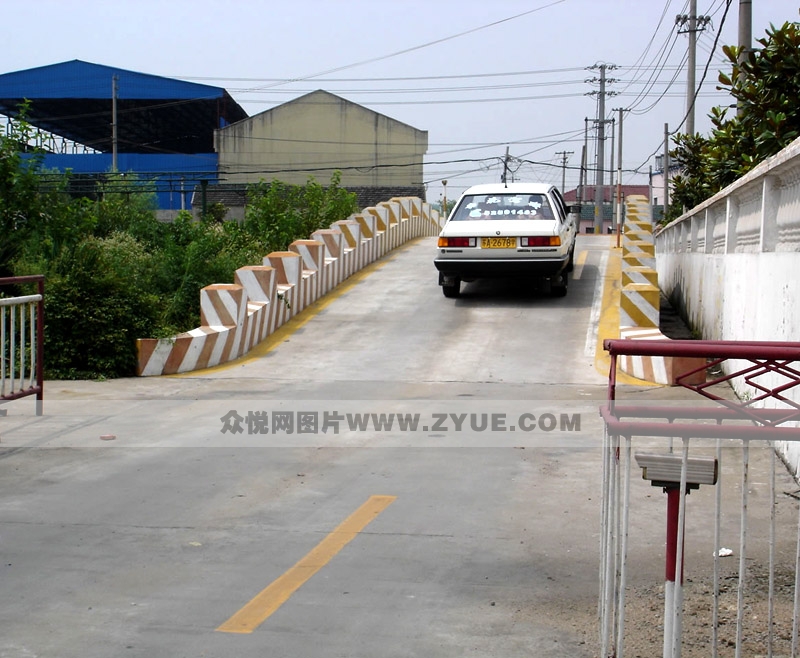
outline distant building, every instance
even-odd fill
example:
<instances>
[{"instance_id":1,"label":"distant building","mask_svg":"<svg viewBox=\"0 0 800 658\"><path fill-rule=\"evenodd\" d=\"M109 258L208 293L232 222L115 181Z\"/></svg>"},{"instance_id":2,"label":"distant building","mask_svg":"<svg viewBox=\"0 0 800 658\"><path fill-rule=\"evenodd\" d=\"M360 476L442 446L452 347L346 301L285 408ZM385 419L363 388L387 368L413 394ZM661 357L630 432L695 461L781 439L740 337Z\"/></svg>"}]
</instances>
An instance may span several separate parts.
<instances>
[{"instance_id":1,"label":"distant building","mask_svg":"<svg viewBox=\"0 0 800 658\"><path fill-rule=\"evenodd\" d=\"M581 233L594 233L595 201L596 186L588 185L583 188L581 203L582 207L581 214L581 220L579 229ZM612 233L615 212L614 203L616 198L617 186L605 185L602 207L603 221L603 233ZM621 190L623 206L622 211L624 220L624 198L631 195L642 195L649 199L650 185L622 185ZM568 204L578 204L578 189L564 191L564 197Z\"/></svg>"},{"instance_id":2,"label":"distant building","mask_svg":"<svg viewBox=\"0 0 800 658\"><path fill-rule=\"evenodd\" d=\"M76 175L73 182L79 193L102 194L104 182L116 156L118 172L134 174L156 191L159 217L168 218L190 207L189 197L197 182L217 179L217 156L213 151L213 131L248 116L225 89L76 60L64 62L0 75L0 115L16 117L23 101L31 101L27 121L38 130L36 144L46 152L44 166L49 169L70 170ZM112 127L116 105L116 132Z\"/></svg>"},{"instance_id":3,"label":"distant building","mask_svg":"<svg viewBox=\"0 0 800 658\"><path fill-rule=\"evenodd\" d=\"M655 159L657 169L651 173L650 182L651 180L653 215L654 221L658 221L663 217L664 211L664 199L665 195L664 184L663 156L659 155ZM671 196L671 180L682 171L682 166L674 164L669 167L668 175L669 193ZM672 198L667 198L669 204Z\"/></svg>"},{"instance_id":4,"label":"distant building","mask_svg":"<svg viewBox=\"0 0 800 658\"><path fill-rule=\"evenodd\" d=\"M132 173L156 193L159 218L168 219L185 209L198 210L204 204L220 203L229 208L228 218L242 218L247 184L275 178L290 184L304 185L311 175L324 186L336 168L342 171L342 185L357 195L362 208L395 196L426 196L423 184L423 158L427 150L428 133L320 89L250 118L225 89L76 60L64 62L0 75L0 116L16 117L24 100L32 102L27 121L38 130L36 145L45 150L45 168L73 172L72 192L92 196L101 195L115 159L119 174Z\"/></svg>"},{"instance_id":5,"label":"distant building","mask_svg":"<svg viewBox=\"0 0 800 658\"><path fill-rule=\"evenodd\" d=\"M323 186L329 181L334 170L341 170L341 185L357 194L362 208L394 196L417 196L424 199L423 160L428 144L427 131L420 130L326 91L318 90L215 131L215 148L219 161L219 179L221 184L240 184L277 179L289 184L304 185L311 175Z\"/></svg>"}]
</instances>

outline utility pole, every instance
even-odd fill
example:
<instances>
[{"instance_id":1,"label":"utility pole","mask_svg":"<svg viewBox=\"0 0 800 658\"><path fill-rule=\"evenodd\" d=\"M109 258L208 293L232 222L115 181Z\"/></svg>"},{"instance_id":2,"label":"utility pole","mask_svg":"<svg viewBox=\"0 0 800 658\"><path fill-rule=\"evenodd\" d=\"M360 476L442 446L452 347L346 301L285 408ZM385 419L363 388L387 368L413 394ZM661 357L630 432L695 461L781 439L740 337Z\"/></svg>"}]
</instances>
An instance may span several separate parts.
<instances>
[{"instance_id":1,"label":"utility pole","mask_svg":"<svg viewBox=\"0 0 800 658\"><path fill-rule=\"evenodd\" d=\"M113 74L112 79L112 172L118 172L118 147L117 124L117 106L118 84L118 76Z\"/></svg>"},{"instance_id":2,"label":"utility pole","mask_svg":"<svg viewBox=\"0 0 800 658\"><path fill-rule=\"evenodd\" d=\"M587 163L588 141L588 118L585 118L584 144L582 148L581 167L579 185L578 201L580 202L586 197L585 188L587 180Z\"/></svg>"},{"instance_id":3,"label":"utility pole","mask_svg":"<svg viewBox=\"0 0 800 658\"><path fill-rule=\"evenodd\" d=\"M565 190L565 176L567 159L569 155L573 154L572 150L568 152L566 151L562 151L560 152L556 152L556 155L562 155L562 179L561 186L560 190L563 194Z\"/></svg>"},{"instance_id":4,"label":"utility pole","mask_svg":"<svg viewBox=\"0 0 800 658\"><path fill-rule=\"evenodd\" d=\"M501 181L503 184L507 184L507 178L509 158L509 147L507 146L504 160L504 164L503 173L501 177Z\"/></svg>"},{"instance_id":5,"label":"utility pole","mask_svg":"<svg viewBox=\"0 0 800 658\"><path fill-rule=\"evenodd\" d=\"M752 0L739 0L739 19L738 44L741 49L737 62L741 65L746 59L749 53L752 49ZM740 67L739 78L739 82L743 81L745 76ZM737 111L737 115L742 114L741 103Z\"/></svg>"},{"instance_id":6,"label":"utility pole","mask_svg":"<svg viewBox=\"0 0 800 658\"><path fill-rule=\"evenodd\" d=\"M617 235L617 247L620 247L620 234L623 221L622 212L622 184L621 180L622 174L622 151L623 129L623 114L625 110L622 108L617 108L619 115L618 142L618 159L616 199Z\"/></svg>"},{"instance_id":7,"label":"utility pole","mask_svg":"<svg viewBox=\"0 0 800 658\"><path fill-rule=\"evenodd\" d=\"M678 33L687 33L689 39L687 65L686 119L686 134L695 135L695 119L696 69L696 51L697 33L704 30L706 26L711 20L711 16L696 16L697 0L690 0L690 13L676 16L676 23L679 27Z\"/></svg>"},{"instance_id":8,"label":"utility pole","mask_svg":"<svg viewBox=\"0 0 800 658\"><path fill-rule=\"evenodd\" d=\"M697 0L690 0L689 31L689 41L687 81L687 111L686 132L690 135L694 135L695 131L694 112L694 105L696 66L696 29L697 19L696 14L697 4Z\"/></svg>"},{"instance_id":9,"label":"utility pole","mask_svg":"<svg viewBox=\"0 0 800 658\"><path fill-rule=\"evenodd\" d=\"M669 131L668 124L664 123L664 146L662 163L663 177L663 218L666 218L669 204Z\"/></svg>"},{"instance_id":10,"label":"utility pole","mask_svg":"<svg viewBox=\"0 0 800 658\"><path fill-rule=\"evenodd\" d=\"M614 136L617 132L613 129L616 127L616 122L612 116L611 121L611 163L608 168L608 182L611 189L609 196L611 203L611 227L615 232L617 228L617 208L614 202L614 192L616 188L614 184Z\"/></svg>"},{"instance_id":11,"label":"utility pole","mask_svg":"<svg viewBox=\"0 0 800 658\"><path fill-rule=\"evenodd\" d=\"M613 70L617 66L603 63L589 68L600 68L600 78L590 80L590 82L599 81L598 101L597 134L597 158L594 229L595 234L602 233L603 221L604 175L604 149L605 135L604 135L606 84L616 81L606 79L606 70Z\"/></svg>"}]
</instances>

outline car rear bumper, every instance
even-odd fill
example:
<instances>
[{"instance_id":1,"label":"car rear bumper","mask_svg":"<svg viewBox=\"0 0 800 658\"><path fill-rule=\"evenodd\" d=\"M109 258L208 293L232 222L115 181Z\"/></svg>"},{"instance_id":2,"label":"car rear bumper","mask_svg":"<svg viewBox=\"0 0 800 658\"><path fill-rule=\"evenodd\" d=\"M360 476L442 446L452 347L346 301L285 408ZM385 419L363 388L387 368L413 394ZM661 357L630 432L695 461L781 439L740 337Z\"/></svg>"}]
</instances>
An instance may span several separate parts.
<instances>
[{"instance_id":1,"label":"car rear bumper","mask_svg":"<svg viewBox=\"0 0 800 658\"><path fill-rule=\"evenodd\" d=\"M569 257L568 255L558 258L516 259L446 259L438 258L434 259L434 264L439 271L451 276L457 276L461 278L486 278L520 276L553 276L562 272L568 265Z\"/></svg>"}]
</instances>

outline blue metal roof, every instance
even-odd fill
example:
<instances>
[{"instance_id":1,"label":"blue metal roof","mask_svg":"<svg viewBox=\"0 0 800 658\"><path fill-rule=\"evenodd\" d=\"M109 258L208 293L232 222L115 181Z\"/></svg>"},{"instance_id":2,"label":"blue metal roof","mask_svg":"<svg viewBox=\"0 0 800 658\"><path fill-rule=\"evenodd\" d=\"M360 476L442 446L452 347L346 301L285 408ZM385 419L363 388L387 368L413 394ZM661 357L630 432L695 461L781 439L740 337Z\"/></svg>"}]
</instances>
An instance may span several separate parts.
<instances>
[{"instance_id":1,"label":"blue metal roof","mask_svg":"<svg viewBox=\"0 0 800 658\"><path fill-rule=\"evenodd\" d=\"M76 60L39 67L0 75L0 98L111 99L112 77L117 76L117 99L212 99L223 98L226 93L223 88L183 81Z\"/></svg>"},{"instance_id":2,"label":"blue metal roof","mask_svg":"<svg viewBox=\"0 0 800 658\"><path fill-rule=\"evenodd\" d=\"M112 152L112 81L116 78L118 152L141 153L207 153L213 151L213 131L248 117L246 111L222 88L161 77L77 60L66 62L0 75L0 115L17 116L22 102L26 99L32 104L27 119L34 126L103 152Z\"/></svg>"},{"instance_id":3,"label":"blue metal roof","mask_svg":"<svg viewBox=\"0 0 800 658\"><path fill-rule=\"evenodd\" d=\"M176 209L187 207L186 198L200 180L216 180L218 159L213 147L214 130L248 117L246 111L222 88L152 75L76 60L0 75L0 114L15 117L26 98L31 104L27 119L29 123L45 131L99 151L95 154L69 154L52 151L45 156L44 167L73 171L73 188L79 191L81 184L89 190L102 183L105 173L111 171L112 135L112 83L116 77L118 171L136 173L139 180L150 183L156 191L160 209Z\"/></svg>"}]
</instances>

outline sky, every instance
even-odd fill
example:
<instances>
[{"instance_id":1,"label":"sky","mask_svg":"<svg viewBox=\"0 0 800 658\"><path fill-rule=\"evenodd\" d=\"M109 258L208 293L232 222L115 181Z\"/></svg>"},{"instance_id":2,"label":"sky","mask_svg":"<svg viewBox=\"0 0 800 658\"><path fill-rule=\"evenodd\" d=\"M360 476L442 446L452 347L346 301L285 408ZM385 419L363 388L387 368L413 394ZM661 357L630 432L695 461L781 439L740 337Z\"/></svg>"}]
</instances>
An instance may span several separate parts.
<instances>
[{"instance_id":1,"label":"sky","mask_svg":"<svg viewBox=\"0 0 800 658\"><path fill-rule=\"evenodd\" d=\"M687 55L689 39L676 23L676 16L689 13L690 0L227 0L29 0L25 3L0 0L0 15L4 24L2 73L78 59L99 64L224 87L251 116L317 89L324 89L428 133L424 173L428 201L439 201L445 189L450 200L473 184L499 182L508 152L508 180L550 183L574 190L588 127L588 166L596 164L600 66L606 65L606 90L604 123L605 169L618 168L618 109L623 109L622 183L647 185L654 156L663 152L665 123L671 132L681 127L687 112ZM697 15L711 18L697 37L696 82L706 76L696 98L695 131L709 135L711 107L731 105L730 96L716 89L718 72L731 70L721 47L738 43L739 0L696 0ZM752 0L752 45L773 25L799 20L798 3L787 0Z\"/></svg>"}]
</instances>

